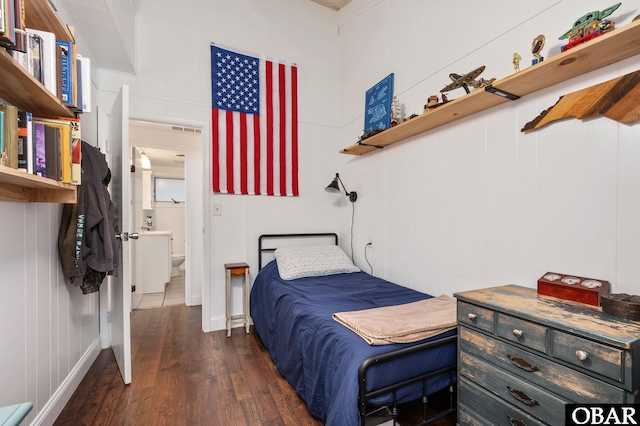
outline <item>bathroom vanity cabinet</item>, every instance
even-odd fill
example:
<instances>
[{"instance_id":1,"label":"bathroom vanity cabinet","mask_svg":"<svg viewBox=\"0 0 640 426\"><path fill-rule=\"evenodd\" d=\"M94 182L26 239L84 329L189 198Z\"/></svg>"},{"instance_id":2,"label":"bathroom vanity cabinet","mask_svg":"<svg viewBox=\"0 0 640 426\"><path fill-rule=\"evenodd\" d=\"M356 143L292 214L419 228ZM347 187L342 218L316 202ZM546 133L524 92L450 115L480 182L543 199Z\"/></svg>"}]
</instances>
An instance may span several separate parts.
<instances>
[{"instance_id":1,"label":"bathroom vanity cabinet","mask_svg":"<svg viewBox=\"0 0 640 426\"><path fill-rule=\"evenodd\" d=\"M172 254L172 233L168 231L148 231L140 234L139 240L142 252L142 273L143 293L164 293L166 284L171 280Z\"/></svg>"}]
</instances>

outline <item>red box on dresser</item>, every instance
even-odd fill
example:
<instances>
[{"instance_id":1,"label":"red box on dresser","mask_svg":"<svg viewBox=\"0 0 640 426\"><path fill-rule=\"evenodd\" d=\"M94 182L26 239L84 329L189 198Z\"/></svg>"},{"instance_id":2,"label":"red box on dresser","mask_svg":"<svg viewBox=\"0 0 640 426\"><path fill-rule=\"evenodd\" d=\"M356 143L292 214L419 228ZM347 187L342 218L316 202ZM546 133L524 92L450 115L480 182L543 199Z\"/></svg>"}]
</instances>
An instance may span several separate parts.
<instances>
[{"instance_id":1,"label":"red box on dresser","mask_svg":"<svg viewBox=\"0 0 640 426\"><path fill-rule=\"evenodd\" d=\"M600 296L609 294L611 285L608 281L549 272L538 280L537 293L540 294L578 302L600 307Z\"/></svg>"}]
</instances>

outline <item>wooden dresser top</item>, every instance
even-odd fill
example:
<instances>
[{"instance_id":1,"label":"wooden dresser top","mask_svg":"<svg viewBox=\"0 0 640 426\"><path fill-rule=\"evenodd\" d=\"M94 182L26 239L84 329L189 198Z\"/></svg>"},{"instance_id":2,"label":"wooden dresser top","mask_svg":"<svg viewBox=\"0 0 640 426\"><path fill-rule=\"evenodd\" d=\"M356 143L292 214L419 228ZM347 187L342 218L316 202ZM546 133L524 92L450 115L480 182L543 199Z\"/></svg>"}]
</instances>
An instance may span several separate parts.
<instances>
[{"instance_id":1,"label":"wooden dresser top","mask_svg":"<svg viewBox=\"0 0 640 426\"><path fill-rule=\"evenodd\" d=\"M453 294L460 301L475 304L551 327L560 329L599 341L627 349L640 347L640 322L628 320L604 313L601 308L580 303L537 294L536 289L513 285L508 285L463 292Z\"/></svg>"}]
</instances>

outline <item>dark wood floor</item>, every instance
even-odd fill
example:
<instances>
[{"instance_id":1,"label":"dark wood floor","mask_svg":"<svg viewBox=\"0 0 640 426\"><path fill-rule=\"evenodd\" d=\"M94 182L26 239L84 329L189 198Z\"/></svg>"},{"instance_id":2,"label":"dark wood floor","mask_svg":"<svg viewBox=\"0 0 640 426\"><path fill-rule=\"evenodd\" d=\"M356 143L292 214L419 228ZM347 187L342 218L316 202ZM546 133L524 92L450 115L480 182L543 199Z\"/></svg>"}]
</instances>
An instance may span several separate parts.
<instances>
[{"instance_id":1,"label":"dark wood floor","mask_svg":"<svg viewBox=\"0 0 640 426\"><path fill-rule=\"evenodd\" d=\"M310 415L304 403L277 370L254 330L248 335L241 328L234 329L230 339L224 331L205 333L201 331L201 307L174 306L156 309L134 311L131 318L133 379L130 385L124 386L117 365L110 349L103 350L57 420L55 425L245 425L323 425ZM401 425L410 424L419 414L421 409L410 407L400 420ZM455 414L434 424L440 426L455 426Z\"/></svg>"}]
</instances>

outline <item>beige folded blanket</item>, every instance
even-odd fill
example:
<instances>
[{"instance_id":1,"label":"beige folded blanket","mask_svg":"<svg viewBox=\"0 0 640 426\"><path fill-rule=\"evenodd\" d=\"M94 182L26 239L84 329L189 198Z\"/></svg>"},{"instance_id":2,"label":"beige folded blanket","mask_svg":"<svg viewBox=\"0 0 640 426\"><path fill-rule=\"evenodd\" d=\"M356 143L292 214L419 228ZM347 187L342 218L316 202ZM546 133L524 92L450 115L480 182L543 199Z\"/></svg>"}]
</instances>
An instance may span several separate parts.
<instances>
[{"instance_id":1,"label":"beige folded blanket","mask_svg":"<svg viewBox=\"0 0 640 426\"><path fill-rule=\"evenodd\" d=\"M394 343L408 343L418 341L447 331L456 327L456 299L446 295L405 304L378 308L374 308L357 311L334 313L333 319L355 332L371 345L382 345Z\"/></svg>"}]
</instances>

